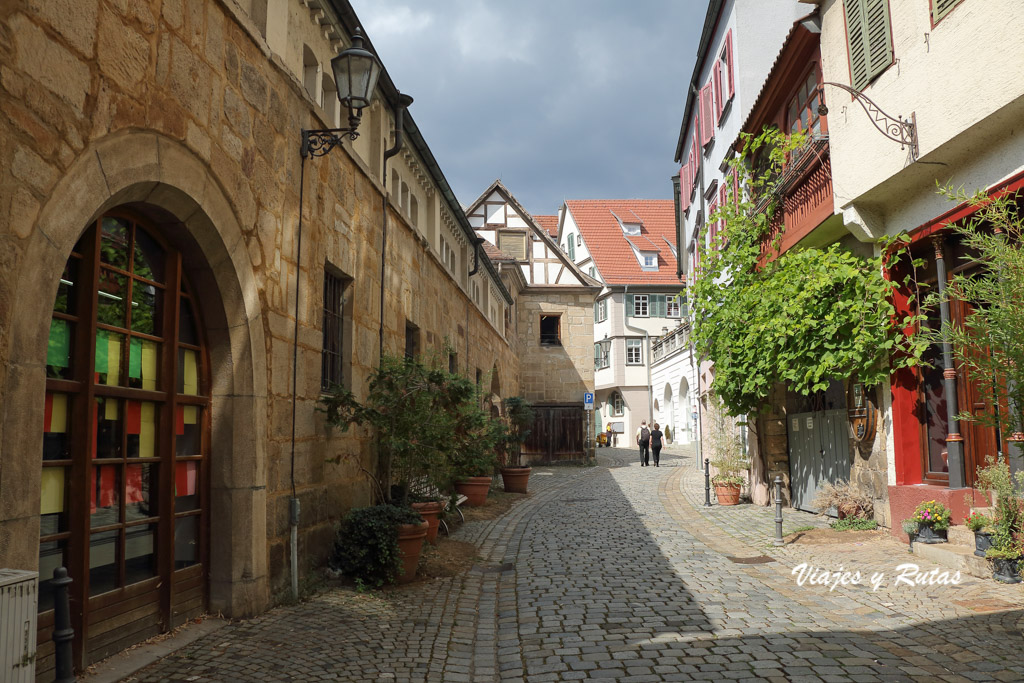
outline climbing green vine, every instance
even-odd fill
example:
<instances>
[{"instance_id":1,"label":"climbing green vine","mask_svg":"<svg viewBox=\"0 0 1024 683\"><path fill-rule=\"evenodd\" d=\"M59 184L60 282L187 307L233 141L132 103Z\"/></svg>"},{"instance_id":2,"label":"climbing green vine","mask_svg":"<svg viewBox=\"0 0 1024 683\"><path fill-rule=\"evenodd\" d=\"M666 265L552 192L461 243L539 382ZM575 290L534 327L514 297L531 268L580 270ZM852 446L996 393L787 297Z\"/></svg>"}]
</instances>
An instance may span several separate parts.
<instances>
[{"instance_id":1,"label":"climbing green vine","mask_svg":"<svg viewBox=\"0 0 1024 683\"><path fill-rule=\"evenodd\" d=\"M835 244L822 248L794 248L773 259L765 259L761 248L770 237L778 179L787 160L806 152L804 136L786 136L771 128L757 137L747 135L743 154L732 162L746 191L729 199L709 217L709 221L722 221L721 248L704 253L690 292L694 324L694 342L698 354L714 363L713 390L720 396L730 413L737 415L756 411L763 405L773 385L784 382L791 390L806 395L825 389L831 380L853 376L870 385L885 381L893 369L918 364L926 344L901 332L918 321L916 315L898 318L891 298L897 283L886 278L885 261L902 253L907 238L901 237L882 244L881 256L864 259ZM769 253L777 253L780 235L767 245Z\"/></svg>"}]
</instances>

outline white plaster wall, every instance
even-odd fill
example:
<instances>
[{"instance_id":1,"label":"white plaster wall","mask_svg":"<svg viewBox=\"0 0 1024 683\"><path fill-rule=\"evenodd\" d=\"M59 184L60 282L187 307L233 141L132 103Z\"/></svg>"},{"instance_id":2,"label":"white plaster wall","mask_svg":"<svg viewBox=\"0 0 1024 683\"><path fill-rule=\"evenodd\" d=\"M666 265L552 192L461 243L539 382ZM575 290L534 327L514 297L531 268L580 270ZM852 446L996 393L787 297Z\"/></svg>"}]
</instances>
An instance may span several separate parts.
<instances>
[{"instance_id":1,"label":"white plaster wall","mask_svg":"<svg viewBox=\"0 0 1024 683\"><path fill-rule=\"evenodd\" d=\"M695 424L692 418L692 412L694 408L694 396L692 391L685 397L681 395L680 386L684 378L689 389L696 385L689 350L684 350L652 366L651 375L651 385L660 407L654 418L663 424L667 422L672 428L673 444L691 444L695 437ZM664 402L665 385L671 386L672 400L671 412ZM668 422L670 415L672 420Z\"/></svg>"},{"instance_id":2,"label":"white plaster wall","mask_svg":"<svg viewBox=\"0 0 1024 683\"><path fill-rule=\"evenodd\" d=\"M724 48L727 31L733 30L733 64L735 83L735 95L715 128L715 138L703 156L704 190L709 189L714 179L721 181L723 175L719 168L736 140L745 121L794 21L812 11L811 5L794 0L726 0L714 37L709 43L708 54L697 87L703 87L713 79L713 67ZM701 182L698 177L692 204L683 218L686 246L683 260L684 272L688 273L696 228L696 218L700 205ZM682 152L682 162L685 166L689 153L694 120L690 120ZM723 71L723 91L727 92L727 76ZM702 236L706 242L707 230ZM699 97L695 109L699 110Z\"/></svg>"},{"instance_id":3,"label":"white plaster wall","mask_svg":"<svg viewBox=\"0 0 1024 683\"><path fill-rule=\"evenodd\" d=\"M934 180L967 183L970 188L987 186L1021 168L1020 139L1009 145L1002 139L1019 127L1020 99L1024 91L1024 3L1019 0L964 0L932 28L929 2L890 1L895 63L862 91L891 116L916 116L921 157L948 165L909 169L914 192L934 195ZM835 202L837 211L855 202L865 193L901 173L908 165L908 151L879 134L861 107L842 91L826 86ZM850 84L849 60L842 0L826 0L822 7L822 52L824 80ZM933 197L926 209L908 207L879 226L887 232L911 228L949 208ZM955 138L1006 107L1013 106L1017 115L1006 117L1005 125L993 127L992 136L976 136L968 151L961 149L944 150ZM877 191L868 199L872 205L905 204L908 199L902 185L894 185L891 192Z\"/></svg>"}]
</instances>

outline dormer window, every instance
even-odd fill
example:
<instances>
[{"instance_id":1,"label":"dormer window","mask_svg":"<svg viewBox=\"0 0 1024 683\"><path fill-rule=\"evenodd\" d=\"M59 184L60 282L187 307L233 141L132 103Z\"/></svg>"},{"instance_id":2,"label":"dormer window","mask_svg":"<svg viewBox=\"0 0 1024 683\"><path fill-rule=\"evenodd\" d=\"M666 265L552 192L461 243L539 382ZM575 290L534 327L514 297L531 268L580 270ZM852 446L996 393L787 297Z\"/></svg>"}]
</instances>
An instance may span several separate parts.
<instances>
[{"instance_id":1,"label":"dormer window","mask_svg":"<svg viewBox=\"0 0 1024 683\"><path fill-rule=\"evenodd\" d=\"M636 236L641 235L643 223L636 214L630 211L630 215L624 219L613 212L611 212L618 222L622 230L624 235L632 235Z\"/></svg>"},{"instance_id":2,"label":"dormer window","mask_svg":"<svg viewBox=\"0 0 1024 683\"><path fill-rule=\"evenodd\" d=\"M642 271L658 271L658 256L657 252L649 251L640 251L636 253L641 266Z\"/></svg>"}]
</instances>

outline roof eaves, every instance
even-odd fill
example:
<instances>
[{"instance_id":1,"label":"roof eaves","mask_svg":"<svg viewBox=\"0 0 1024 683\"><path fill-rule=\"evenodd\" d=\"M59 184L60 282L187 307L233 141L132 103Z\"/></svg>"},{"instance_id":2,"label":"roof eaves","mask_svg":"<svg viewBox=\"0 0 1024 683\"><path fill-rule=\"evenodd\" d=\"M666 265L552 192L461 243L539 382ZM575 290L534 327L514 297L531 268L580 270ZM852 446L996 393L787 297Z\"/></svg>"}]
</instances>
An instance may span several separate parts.
<instances>
[{"instance_id":1,"label":"roof eaves","mask_svg":"<svg viewBox=\"0 0 1024 683\"><path fill-rule=\"evenodd\" d=\"M719 16L724 4L724 0L710 0L697 53L697 58L691 78L687 86L687 97L674 159L675 162L680 162L689 122L693 108L695 97L695 92L703 67L706 62L708 46L714 33L714 29L717 25Z\"/></svg>"}]
</instances>

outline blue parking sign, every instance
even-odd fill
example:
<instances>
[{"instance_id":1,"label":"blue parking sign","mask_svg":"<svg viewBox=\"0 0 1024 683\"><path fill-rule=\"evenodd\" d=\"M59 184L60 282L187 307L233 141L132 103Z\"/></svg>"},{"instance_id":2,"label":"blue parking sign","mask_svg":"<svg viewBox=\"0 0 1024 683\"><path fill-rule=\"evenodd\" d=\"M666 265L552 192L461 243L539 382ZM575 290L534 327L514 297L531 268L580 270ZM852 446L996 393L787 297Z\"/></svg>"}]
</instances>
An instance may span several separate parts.
<instances>
[{"instance_id":1,"label":"blue parking sign","mask_svg":"<svg viewBox=\"0 0 1024 683\"><path fill-rule=\"evenodd\" d=\"M594 401L594 394L590 392L585 392L584 397L584 403L586 409L593 409Z\"/></svg>"}]
</instances>

